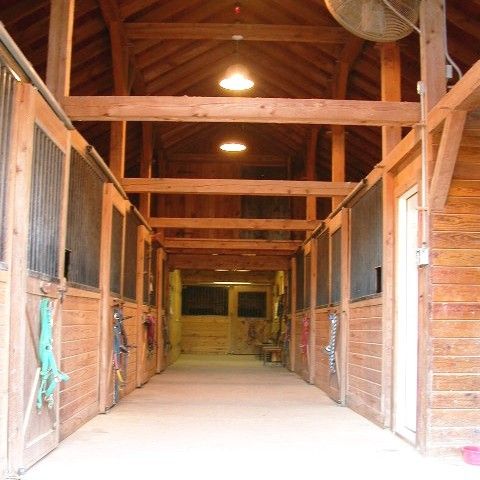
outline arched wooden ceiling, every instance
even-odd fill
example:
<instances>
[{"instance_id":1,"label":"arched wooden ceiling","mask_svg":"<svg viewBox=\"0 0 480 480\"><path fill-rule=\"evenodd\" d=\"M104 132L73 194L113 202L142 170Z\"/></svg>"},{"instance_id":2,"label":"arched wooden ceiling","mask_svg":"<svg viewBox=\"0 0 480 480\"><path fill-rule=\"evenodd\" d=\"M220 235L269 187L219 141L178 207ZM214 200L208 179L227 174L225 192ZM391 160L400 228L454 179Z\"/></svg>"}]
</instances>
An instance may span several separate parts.
<instances>
[{"instance_id":1,"label":"arched wooden ceiling","mask_svg":"<svg viewBox=\"0 0 480 480\"><path fill-rule=\"evenodd\" d=\"M240 16L234 13L235 0L77 0L75 10L71 87L71 95L107 95L113 93L114 85L109 30L107 24L113 20L119 23L124 51L128 53L133 95L164 95L221 96L226 94L217 84L221 74L238 56L251 69L257 85L246 95L256 97L303 98L333 98L338 95L341 64L347 62L349 73L345 89L345 99L380 100L380 58L378 45L360 40L343 30L331 16L322 0L242 0ZM225 39L158 39L153 28L138 28L144 23L205 23L282 25L318 27L336 32L337 41L328 43L269 41L236 41ZM49 0L0 0L2 22L41 76L45 76L49 19ZM304 125L247 125L240 126L253 155L274 155L292 160L294 173L301 179L310 126ZM155 127L155 149L164 159L190 153L214 154L217 147L214 141L231 130L231 126L221 124L157 123ZM477 60L480 44L479 0L447 0L448 49L464 72ZM381 159L380 127L346 127L347 180L360 180ZM417 101L416 83L419 78L419 45L418 36L414 33L400 41L402 68L402 98L407 101ZM108 161L109 123L78 123L78 128ZM139 124L131 123L128 130L127 155L127 175L137 176L141 152L141 130ZM320 129L317 151L317 175L319 179L328 179L330 175L330 154L331 144L329 128L323 125Z\"/></svg>"}]
</instances>

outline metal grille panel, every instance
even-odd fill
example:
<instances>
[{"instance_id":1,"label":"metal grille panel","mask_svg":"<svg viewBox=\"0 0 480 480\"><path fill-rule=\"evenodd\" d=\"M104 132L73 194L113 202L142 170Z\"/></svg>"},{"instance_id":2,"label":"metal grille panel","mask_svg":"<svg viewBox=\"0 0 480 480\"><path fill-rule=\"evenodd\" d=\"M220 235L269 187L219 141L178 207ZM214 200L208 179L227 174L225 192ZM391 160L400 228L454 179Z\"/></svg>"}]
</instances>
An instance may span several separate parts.
<instances>
[{"instance_id":1,"label":"metal grille panel","mask_svg":"<svg viewBox=\"0 0 480 480\"><path fill-rule=\"evenodd\" d=\"M58 267L60 238L60 228L63 186L62 185L65 155L52 140L39 126L35 124L32 167L30 202L29 241L28 250L28 269L33 273L44 275L50 278L54 279L59 277Z\"/></svg>"},{"instance_id":2,"label":"metal grille panel","mask_svg":"<svg viewBox=\"0 0 480 480\"><path fill-rule=\"evenodd\" d=\"M67 232L66 247L69 252L70 263L68 270L68 282L95 288L99 288L100 247L102 220L102 208L103 186L105 178L91 163L72 148L71 155L69 186L69 198L67 224Z\"/></svg>"},{"instance_id":3,"label":"metal grille panel","mask_svg":"<svg viewBox=\"0 0 480 480\"><path fill-rule=\"evenodd\" d=\"M305 290L304 285L305 287L304 278L304 252L303 251L296 253L296 307L297 311L304 309L304 294Z\"/></svg>"},{"instance_id":4,"label":"metal grille panel","mask_svg":"<svg viewBox=\"0 0 480 480\"><path fill-rule=\"evenodd\" d=\"M238 292L238 304L237 313L238 317L255 318L266 318L267 314L267 297L266 292Z\"/></svg>"},{"instance_id":5,"label":"metal grille panel","mask_svg":"<svg viewBox=\"0 0 480 480\"><path fill-rule=\"evenodd\" d=\"M341 235L342 235L340 228L333 233L331 239L332 247L332 255L331 278L331 304L338 304L341 300Z\"/></svg>"},{"instance_id":6,"label":"metal grille panel","mask_svg":"<svg viewBox=\"0 0 480 480\"><path fill-rule=\"evenodd\" d=\"M14 93L16 81L6 66L0 62L0 262L5 261L5 244L6 222L6 199L8 182L7 178L9 165L10 143L10 138L12 114L12 101Z\"/></svg>"},{"instance_id":7,"label":"metal grille panel","mask_svg":"<svg viewBox=\"0 0 480 480\"><path fill-rule=\"evenodd\" d=\"M182 315L209 316L228 316L228 288L222 287L198 286L187 286L182 289Z\"/></svg>"},{"instance_id":8,"label":"metal grille panel","mask_svg":"<svg viewBox=\"0 0 480 480\"><path fill-rule=\"evenodd\" d=\"M150 296L151 292L150 290L152 285L151 280L151 273L150 269L152 250L150 243L144 241L144 251L143 274L143 301L144 305L148 305L150 302Z\"/></svg>"},{"instance_id":9,"label":"metal grille panel","mask_svg":"<svg viewBox=\"0 0 480 480\"><path fill-rule=\"evenodd\" d=\"M121 265L123 241L123 216L119 210L113 207L112 218L112 227L111 250L110 286L111 292L120 295L121 293Z\"/></svg>"},{"instance_id":10,"label":"metal grille panel","mask_svg":"<svg viewBox=\"0 0 480 480\"><path fill-rule=\"evenodd\" d=\"M317 277L316 300L316 306L324 306L328 305L329 301L329 236L327 231L326 231L320 235L317 240Z\"/></svg>"},{"instance_id":11,"label":"metal grille panel","mask_svg":"<svg viewBox=\"0 0 480 480\"><path fill-rule=\"evenodd\" d=\"M131 300L136 300L136 291L137 255L137 241L138 227L141 223L140 221L133 211L128 211L126 218L125 256L124 279L124 287L123 296Z\"/></svg>"},{"instance_id":12,"label":"metal grille panel","mask_svg":"<svg viewBox=\"0 0 480 480\"><path fill-rule=\"evenodd\" d=\"M356 299L378 293L377 282L378 269L382 264L382 184L380 180L352 207L351 216L351 298Z\"/></svg>"}]
</instances>

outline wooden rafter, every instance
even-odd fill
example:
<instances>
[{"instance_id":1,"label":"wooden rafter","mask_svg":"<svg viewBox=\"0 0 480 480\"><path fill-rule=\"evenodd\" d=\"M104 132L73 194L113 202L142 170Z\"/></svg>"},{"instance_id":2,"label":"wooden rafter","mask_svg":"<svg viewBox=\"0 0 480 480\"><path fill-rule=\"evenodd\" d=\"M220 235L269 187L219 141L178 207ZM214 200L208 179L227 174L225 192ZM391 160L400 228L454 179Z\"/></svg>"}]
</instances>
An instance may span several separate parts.
<instances>
[{"instance_id":1,"label":"wooden rafter","mask_svg":"<svg viewBox=\"0 0 480 480\"><path fill-rule=\"evenodd\" d=\"M269 196L315 196L320 197L345 196L349 194L357 183L347 182L335 182L275 180L251 180L229 179L209 179L163 178L159 179L125 178L120 182L127 193L195 194L208 195L246 195Z\"/></svg>"},{"instance_id":2,"label":"wooden rafter","mask_svg":"<svg viewBox=\"0 0 480 480\"><path fill-rule=\"evenodd\" d=\"M322 26L286 25L252 24L191 23L125 23L127 35L132 39L144 39L157 40L174 39L181 40L185 39L196 40L202 39L207 40L232 40L233 35L241 35L243 40L247 41L278 42L297 42L330 44L343 43L348 37L346 30L340 27Z\"/></svg>"},{"instance_id":3,"label":"wooden rafter","mask_svg":"<svg viewBox=\"0 0 480 480\"><path fill-rule=\"evenodd\" d=\"M66 112L73 121L173 121L180 122L283 123L319 124L368 125L398 125L411 126L419 121L419 104L414 102L393 102L316 99L251 98L239 97L177 97L141 96L129 97L115 96L93 97L78 96L65 98L63 104Z\"/></svg>"},{"instance_id":4,"label":"wooden rafter","mask_svg":"<svg viewBox=\"0 0 480 480\"><path fill-rule=\"evenodd\" d=\"M196 163L200 162L205 163L213 163L224 162L227 158L237 163L260 166L284 166L288 164L288 158L285 156L266 154L246 154L248 155L240 154L228 157L224 154L200 153L174 153L169 156L169 162L181 162Z\"/></svg>"},{"instance_id":5,"label":"wooden rafter","mask_svg":"<svg viewBox=\"0 0 480 480\"><path fill-rule=\"evenodd\" d=\"M196 229L227 229L250 230L272 230L276 231L313 230L319 223L315 221L284 219L222 218L185 218L151 217L148 222L151 227L156 228Z\"/></svg>"},{"instance_id":6,"label":"wooden rafter","mask_svg":"<svg viewBox=\"0 0 480 480\"><path fill-rule=\"evenodd\" d=\"M453 111L446 119L441 139L431 184L430 195L430 208L433 210L441 210L444 208L447 198L462 137L467 114L465 111Z\"/></svg>"}]
</instances>

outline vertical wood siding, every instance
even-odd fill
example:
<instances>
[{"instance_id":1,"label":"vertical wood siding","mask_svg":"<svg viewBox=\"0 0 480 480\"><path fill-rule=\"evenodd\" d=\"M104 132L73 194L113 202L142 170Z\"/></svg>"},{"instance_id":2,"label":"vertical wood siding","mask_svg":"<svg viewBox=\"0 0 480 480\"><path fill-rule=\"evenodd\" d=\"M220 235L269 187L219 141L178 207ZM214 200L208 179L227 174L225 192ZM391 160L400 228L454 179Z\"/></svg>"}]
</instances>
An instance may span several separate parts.
<instances>
[{"instance_id":1,"label":"vertical wood siding","mask_svg":"<svg viewBox=\"0 0 480 480\"><path fill-rule=\"evenodd\" d=\"M143 320L138 318L138 312L137 305L133 303L126 303L124 306L124 317L125 315L124 325L129 345L133 347L129 349L127 361L127 369L124 388L121 391L121 398L132 392L136 387L137 363L137 350L136 346L137 332L137 323Z\"/></svg>"},{"instance_id":2,"label":"vertical wood siding","mask_svg":"<svg viewBox=\"0 0 480 480\"><path fill-rule=\"evenodd\" d=\"M461 147L445 210L432 216L431 235L432 258L431 273L432 302L430 330L431 334L431 362L432 376L431 395L428 411L427 452L438 454L458 452L458 447L472 443L480 443L480 434L478 430L480 423L480 149L464 143Z\"/></svg>"},{"instance_id":3,"label":"vertical wood siding","mask_svg":"<svg viewBox=\"0 0 480 480\"><path fill-rule=\"evenodd\" d=\"M7 433L5 427L7 424L8 380L8 364L9 348L8 341L9 337L8 332L8 327L9 319L7 313L7 295L8 291L7 284L0 280L0 367L0 423L1 427L0 434L0 478L3 473L2 469L6 462L6 437Z\"/></svg>"},{"instance_id":4,"label":"vertical wood siding","mask_svg":"<svg viewBox=\"0 0 480 480\"><path fill-rule=\"evenodd\" d=\"M62 321L61 369L70 376L70 380L61 384L60 403L60 430L61 438L65 438L98 413L99 359L100 327L100 298L82 296L82 291L70 289L69 293L64 302Z\"/></svg>"},{"instance_id":5,"label":"vertical wood siding","mask_svg":"<svg viewBox=\"0 0 480 480\"><path fill-rule=\"evenodd\" d=\"M347 350L347 406L376 423L383 424L383 417L381 401L382 389L382 299L381 297L350 304L349 320L349 330Z\"/></svg>"}]
</instances>

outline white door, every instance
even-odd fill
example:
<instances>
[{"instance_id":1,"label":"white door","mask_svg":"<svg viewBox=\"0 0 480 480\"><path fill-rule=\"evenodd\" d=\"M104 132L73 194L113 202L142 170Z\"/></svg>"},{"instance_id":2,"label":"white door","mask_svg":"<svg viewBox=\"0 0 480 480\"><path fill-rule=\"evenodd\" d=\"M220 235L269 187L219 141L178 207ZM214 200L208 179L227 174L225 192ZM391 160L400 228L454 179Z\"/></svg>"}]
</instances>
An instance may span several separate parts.
<instances>
[{"instance_id":1,"label":"white door","mask_svg":"<svg viewBox=\"0 0 480 480\"><path fill-rule=\"evenodd\" d=\"M398 199L397 252L397 274L395 344L395 390L394 421L395 431L410 442L415 443L416 439L417 409L417 376L418 354L418 269L416 259L416 252L418 240L418 208L417 187L413 187Z\"/></svg>"}]
</instances>

